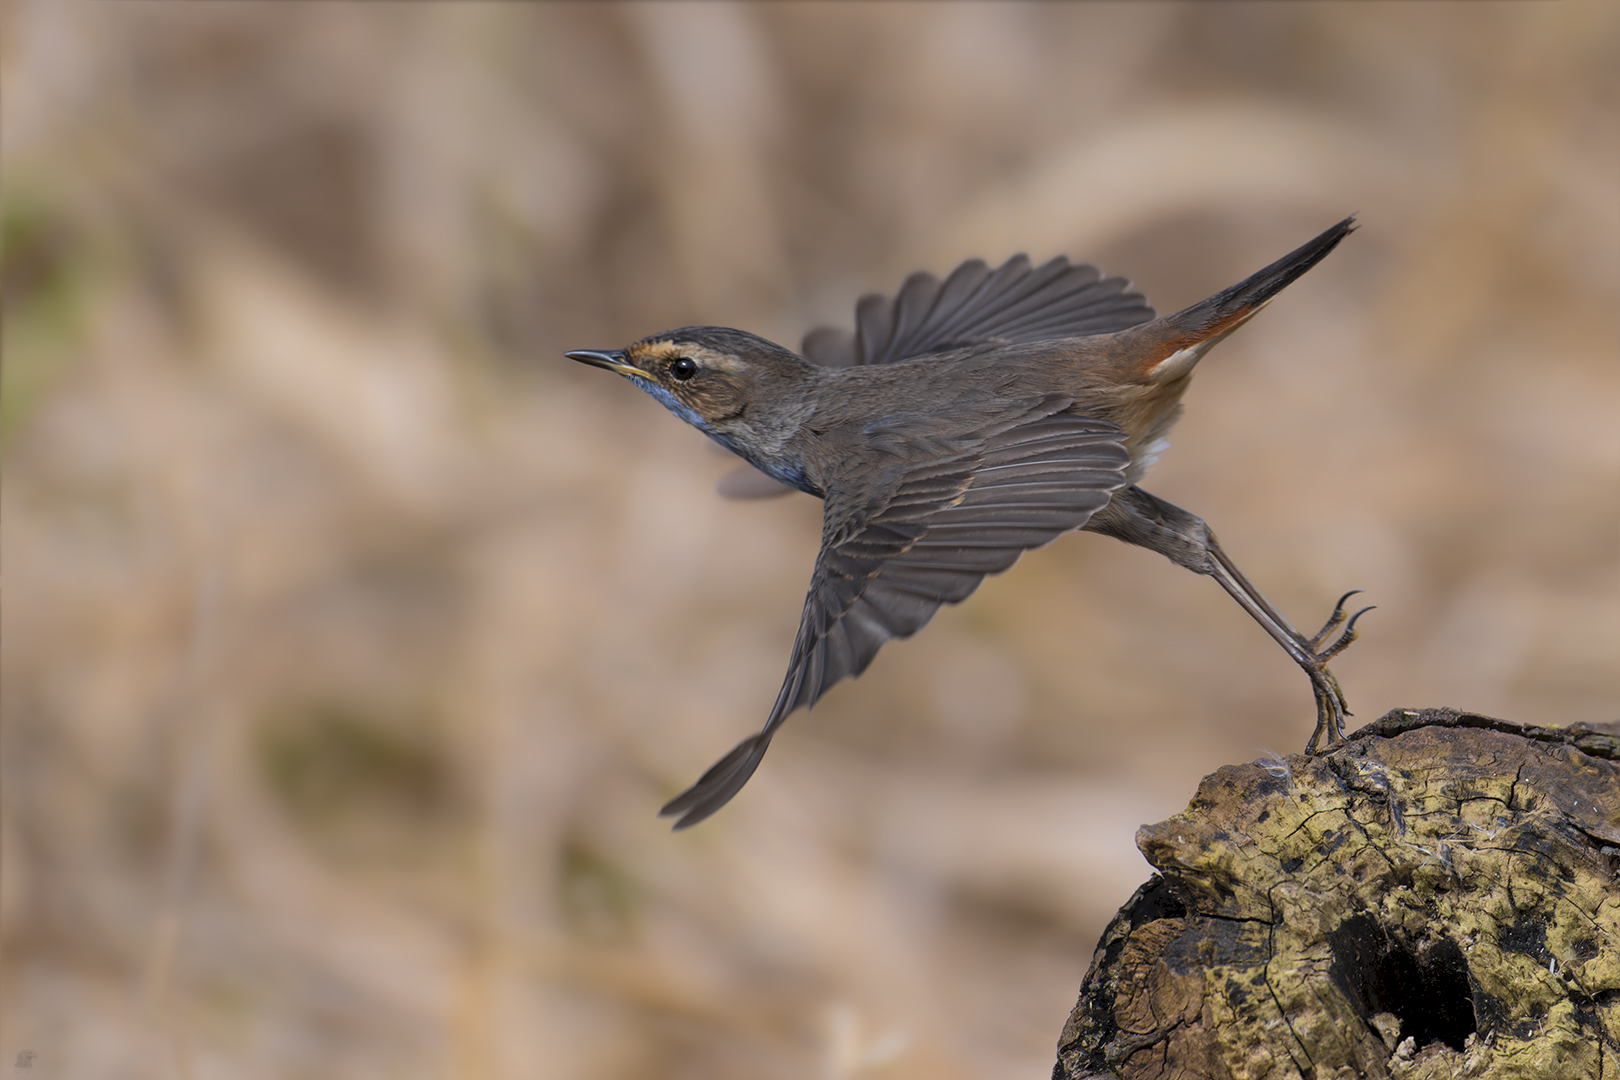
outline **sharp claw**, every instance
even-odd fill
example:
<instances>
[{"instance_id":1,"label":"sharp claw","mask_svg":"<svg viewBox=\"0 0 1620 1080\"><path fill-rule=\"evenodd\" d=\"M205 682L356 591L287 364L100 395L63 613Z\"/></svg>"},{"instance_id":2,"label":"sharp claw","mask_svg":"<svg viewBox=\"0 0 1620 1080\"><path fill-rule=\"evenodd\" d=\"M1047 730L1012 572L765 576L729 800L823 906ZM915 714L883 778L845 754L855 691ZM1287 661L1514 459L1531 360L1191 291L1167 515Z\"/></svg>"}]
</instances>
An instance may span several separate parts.
<instances>
[{"instance_id":1,"label":"sharp claw","mask_svg":"<svg viewBox=\"0 0 1620 1080\"><path fill-rule=\"evenodd\" d=\"M1341 687L1326 665L1333 658L1348 647L1357 637L1356 624L1360 617L1375 607L1369 606L1357 611L1346 620L1343 608L1344 601L1357 592L1353 590L1340 599L1328 624L1321 635L1307 643L1314 662L1311 674L1318 708L1317 725L1306 747L1306 754L1316 754L1324 736L1329 747L1346 739L1345 718L1352 715ZM1342 623L1344 627L1342 634L1328 649L1317 652L1321 639Z\"/></svg>"},{"instance_id":2,"label":"sharp claw","mask_svg":"<svg viewBox=\"0 0 1620 1080\"><path fill-rule=\"evenodd\" d=\"M1374 610L1376 606L1368 606L1358 611L1348 620L1343 633L1335 643L1324 651L1318 654L1319 659L1324 664L1346 649L1358 636L1355 627L1356 621L1368 611Z\"/></svg>"},{"instance_id":3,"label":"sharp claw","mask_svg":"<svg viewBox=\"0 0 1620 1080\"><path fill-rule=\"evenodd\" d=\"M1370 605L1357 611L1349 620L1345 631L1347 634L1354 633L1354 628L1357 621L1363 615L1367 612L1376 609L1376 605Z\"/></svg>"},{"instance_id":4,"label":"sharp claw","mask_svg":"<svg viewBox=\"0 0 1620 1080\"><path fill-rule=\"evenodd\" d=\"M1307 755L1315 755L1322 736L1326 734L1330 745L1335 742L1334 731L1337 726L1337 711L1331 690L1337 689L1325 680L1312 679L1317 706L1317 722L1305 751Z\"/></svg>"},{"instance_id":5,"label":"sharp claw","mask_svg":"<svg viewBox=\"0 0 1620 1080\"><path fill-rule=\"evenodd\" d=\"M1305 750L1308 755L1317 754L1325 736L1327 748L1346 740L1344 719L1351 715L1344 693L1333 674L1326 667L1327 656L1320 656L1309 671L1317 706L1317 724Z\"/></svg>"},{"instance_id":6,"label":"sharp claw","mask_svg":"<svg viewBox=\"0 0 1620 1080\"><path fill-rule=\"evenodd\" d=\"M1316 652L1328 637L1345 619L1345 603L1349 598L1362 592L1364 590L1355 589L1349 591L1339 598L1328 620L1317 634L1307 641L1311 652Z\"/></svg>"}]
</instances>

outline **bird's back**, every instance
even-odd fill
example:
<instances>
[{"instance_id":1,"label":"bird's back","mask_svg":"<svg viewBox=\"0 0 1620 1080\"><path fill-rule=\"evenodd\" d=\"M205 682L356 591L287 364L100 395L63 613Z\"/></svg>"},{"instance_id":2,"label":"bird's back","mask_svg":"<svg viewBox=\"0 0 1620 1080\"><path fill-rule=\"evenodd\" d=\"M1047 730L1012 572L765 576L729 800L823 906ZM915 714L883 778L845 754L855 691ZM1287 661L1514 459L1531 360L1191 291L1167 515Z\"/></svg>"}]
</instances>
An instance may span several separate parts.
<instances>
[{"instance_id":1,"label":"bird's back","mask_svg":"<svg viewBox=\"0 0 1620 1080\"><path fill-rule=\"evenodd\" d=\"M984 343L967 348L876 366L861 366L823 372L830 388L809 427L823 431L858 430L903 414L916 414L919 424L926 418L993 419L1028 398L1060 394L1075 399L1068 413L1115 423L1125 431L1134 462L1163 436L1180 412L1179 400L1189 381L1186 376L1158 383L1135 376L1130 371L1128 332L1012 344Z\"/></svg>"}]
</instances>

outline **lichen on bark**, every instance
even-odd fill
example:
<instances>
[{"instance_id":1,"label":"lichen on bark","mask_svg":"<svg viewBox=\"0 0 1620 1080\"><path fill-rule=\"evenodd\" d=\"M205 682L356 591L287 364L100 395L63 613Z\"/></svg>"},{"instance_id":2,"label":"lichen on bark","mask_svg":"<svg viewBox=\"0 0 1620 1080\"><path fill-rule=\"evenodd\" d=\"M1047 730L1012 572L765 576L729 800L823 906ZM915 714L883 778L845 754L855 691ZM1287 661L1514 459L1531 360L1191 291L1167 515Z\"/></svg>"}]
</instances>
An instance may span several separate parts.
<instances>
[{"instance_id":1,"label":"lichen on bark","mask_svg":"<svg viewBox=\"0 0 1620 1080\"><path fill-rule=\"evenodd\" d=\"M1138 831L1137 844L1158 873L1133 896L1105 931L1059 1044L1054 1080L1212 1078L1239 1080L1435 1080L1452 1077L1620 1080L1620 736L1589 727L1539 728L1444 709L1393 711L1321 757L1297 756L1220 769L1205 779L1185 812Z\"/></svg>"}]
</instances>

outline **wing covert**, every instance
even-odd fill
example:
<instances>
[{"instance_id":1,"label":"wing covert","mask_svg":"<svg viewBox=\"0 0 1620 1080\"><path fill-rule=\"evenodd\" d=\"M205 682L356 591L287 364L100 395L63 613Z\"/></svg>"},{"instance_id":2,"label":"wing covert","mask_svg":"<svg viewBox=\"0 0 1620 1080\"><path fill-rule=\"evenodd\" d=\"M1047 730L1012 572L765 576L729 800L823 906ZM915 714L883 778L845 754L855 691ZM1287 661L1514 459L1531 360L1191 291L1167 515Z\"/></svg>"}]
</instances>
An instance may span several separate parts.
<instances>
[{"instance_id":1,"label":"wing covert","mask_svg":"<svg viewBox=\"0 0 1620 1080\"><path fill-rule=\"evenodd\" d=\"M1123 486L1128 459L1118 427L1103 421L1057 413L991 436L976 450L957 459L929 463L907 473L888 505L846 540L826 546L818 560L786 680L772 716L772 726L800 705L812 705L833 683L863 672L885 640L908 637L924 625L941 604L964 601L986 575L1007 570L1025 550L1043 545L1083 524Z\"/></svg>"}]
</instances>

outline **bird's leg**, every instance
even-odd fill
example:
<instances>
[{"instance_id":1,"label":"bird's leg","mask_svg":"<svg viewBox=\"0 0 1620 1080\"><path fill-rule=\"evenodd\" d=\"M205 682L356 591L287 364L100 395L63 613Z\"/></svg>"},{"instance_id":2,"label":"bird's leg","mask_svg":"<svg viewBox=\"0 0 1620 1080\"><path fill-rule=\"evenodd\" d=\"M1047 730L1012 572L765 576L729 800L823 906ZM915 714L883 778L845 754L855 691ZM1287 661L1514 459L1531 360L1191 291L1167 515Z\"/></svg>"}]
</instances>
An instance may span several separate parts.
<instances>
[{"instance_id":1,"label":"bird's leg","mask_svg":"<svg viewBox=\"0 0 1620 1080\"><path fill-rule=\"evenodd\" d=\"M1364 608L1347 618L1343 604L1357 591L1349 592L1340 598L1328 620L1315 636L1307 638L1294 628L1246 578L1220 547L1212 533L1208 533L1205 545L1210 573L1288 653L1310 678L1317 705L1317 724L1306 748L1306 754L1315 754L1320 741L1325 733L1329 745L1345 739L1344 718L1350 714L1342 690L1326 664L1356 640L1355 622L1370 608ZM1322 646L1342 624L1345 629L1331 645Z\"/></svg>"},{"instance_id":2,"label":"bird's leg","mask_svg":"<svg viewBox=\"0 0 1620 1080\"><path fill-rule=\"evenodd\" d=\"M1083 527L1157 552L1193 572L1211 575L1277 641L1310 678L1317 707L1317 724L1305 751L1314 755L1325 734L1329 745L1345 738L1344 719L1349 714L1343 692L1326 664L1356 640L1355 622L1366 609L1346 618L1344 604L1354 592L1342 596L1318 634L1308 638L1295 629L1246 578L1221 549L1208 525L1200 518L1133 485L1121 491ZM1337 630L1338 638L1327 644Z\"/></svg>"}]
</instances>

